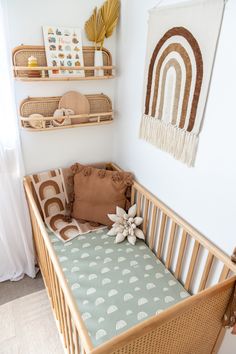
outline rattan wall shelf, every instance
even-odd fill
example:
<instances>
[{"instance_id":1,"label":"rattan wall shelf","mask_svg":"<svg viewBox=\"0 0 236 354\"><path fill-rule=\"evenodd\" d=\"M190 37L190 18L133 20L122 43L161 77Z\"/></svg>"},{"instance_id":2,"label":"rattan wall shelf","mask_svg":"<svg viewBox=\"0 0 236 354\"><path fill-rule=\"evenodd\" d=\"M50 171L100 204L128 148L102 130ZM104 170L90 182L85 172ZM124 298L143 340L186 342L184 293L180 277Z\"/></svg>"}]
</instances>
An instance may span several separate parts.
<instances>
[{"instance_id":1,"label":"rattan wall shelf","mask_svg":"<svg viewBox=\"0 0 236 354\"><path fill-rule=\"evenodd\" d=\"M94 54L95 48L88 46L83 46L84 67L80 66L72 67L66 66L56 67L57 70L84 70L85 74L85 77L77 76L53 77L49 77L48 71L56 69L52 66L47 66L45 51L45 46L40 46L22 45L14 48L12 57L13 63L13 67L15 79L18 80L30 82L35 81L64 81L87 80L93 80L110 79L114 78L113 72L115 68L112 64L112 59L111 54L108 50L104 48L102 49L103 55L103 60L104 66L98 67L94 67ZM39 67L28 68L28 58L31 56L36 57L38 62ZM40 71L42 77L28 77L28 73L33 70ZM100 69L104 70L104 76L94 76L94 70L98 70Z\"/></svg>"},{"instance_id":2,"label":"rattan wall shelf","mask_svg":"<svg viewBox=\"0 0 236 354\"><path fill-rule=\"evenodd\" d=\"M93 95L86 95L90 105L90 114L76 115L70 115L71 123L70 125L53 126L53 120L57 119L63 119L68 118L64 116L55 118L53 115L54 111L58 108L58 106L61 96L51 97L29 97L21 102L20 109L20 116L21 124L22 128L26 130L35 132L42 131L46 131L79 127L108 124L112 123L113 119L112 103L109 97L103 94L95 94ZM87 118L87 122L77 124L73 124L73 118ZM38 120L43 127L37 128L33 128L32 123ZM36 113L43 115L43 117L30 119L29 116Z\"/></svg>"}]
</instances>

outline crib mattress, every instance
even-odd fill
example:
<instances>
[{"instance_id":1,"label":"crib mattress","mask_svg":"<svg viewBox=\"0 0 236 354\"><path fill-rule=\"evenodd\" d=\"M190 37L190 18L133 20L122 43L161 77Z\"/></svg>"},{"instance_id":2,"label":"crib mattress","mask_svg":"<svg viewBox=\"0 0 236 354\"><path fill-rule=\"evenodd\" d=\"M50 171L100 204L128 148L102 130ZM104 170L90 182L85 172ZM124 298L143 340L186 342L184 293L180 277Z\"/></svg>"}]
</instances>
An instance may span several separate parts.
<instances>
[{"instance_id":1,"label":"crib mattress","mask_svg":"<svg viewBox=\"0 0 236 354\"><path fill-rule=\"evenodd\" d=\"M92 342L95 347L103 343L153 315L158 314L185 298L190 296L182 286L157 258L143 241L138 240L134 247L125 242L115 245L113 237L107 236L107 229L80 236L64 244L49 231L50 238L68 282L76 299L79 311L89 332Z\"/></svg>"}]
</instances>

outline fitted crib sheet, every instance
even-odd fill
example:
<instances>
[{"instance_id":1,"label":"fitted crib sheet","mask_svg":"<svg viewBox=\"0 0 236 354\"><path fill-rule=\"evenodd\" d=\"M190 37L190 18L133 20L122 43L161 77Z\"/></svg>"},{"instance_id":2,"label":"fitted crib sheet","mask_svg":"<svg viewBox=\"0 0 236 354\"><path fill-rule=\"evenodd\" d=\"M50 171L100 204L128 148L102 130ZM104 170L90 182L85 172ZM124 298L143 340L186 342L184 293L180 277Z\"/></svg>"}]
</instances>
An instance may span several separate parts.
<instances>
[{"instance_id":1,"label":"fitted crib sheet","mask_svg":"<svg viewBox=\"0 0 236 354\"><path fill-rule=\"evenodd\" d=\"M107 229L77 237L66 243L61 242L54 234L48 231L51 241L68 282L77 302L79 311L89 332L92 342L95 347L103 343L153 315L158 314L185 298L190 296L183 287L156 257L143 241L138 240L135 246L129 245L127 241L115 245L113 237L107 236Z\"/></svg>"}]
</instances>

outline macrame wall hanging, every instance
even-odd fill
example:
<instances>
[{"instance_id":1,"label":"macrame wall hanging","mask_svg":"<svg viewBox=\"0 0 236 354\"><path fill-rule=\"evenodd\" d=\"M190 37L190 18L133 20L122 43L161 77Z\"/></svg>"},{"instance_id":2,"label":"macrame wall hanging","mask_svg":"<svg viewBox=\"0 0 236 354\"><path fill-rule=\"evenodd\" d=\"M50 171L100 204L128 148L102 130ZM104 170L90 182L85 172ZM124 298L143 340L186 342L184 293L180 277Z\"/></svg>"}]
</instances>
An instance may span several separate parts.
<instances>
[{"instance_id":1,"label":"macrame wall hanging","mask_svg":"<svg viewBox=\"0 0 236 354\"><path fill-rule=\"evenodd\" d=\"M144 87L145 97L143 113L140 129L140 137L148 142L165 151L189 166L194 166L199 136L202 124L213 66L224 10L224 0L196 0L170 6L158 6L150 11L148 30L147 49Z\"/></svg>"}]
</instances>

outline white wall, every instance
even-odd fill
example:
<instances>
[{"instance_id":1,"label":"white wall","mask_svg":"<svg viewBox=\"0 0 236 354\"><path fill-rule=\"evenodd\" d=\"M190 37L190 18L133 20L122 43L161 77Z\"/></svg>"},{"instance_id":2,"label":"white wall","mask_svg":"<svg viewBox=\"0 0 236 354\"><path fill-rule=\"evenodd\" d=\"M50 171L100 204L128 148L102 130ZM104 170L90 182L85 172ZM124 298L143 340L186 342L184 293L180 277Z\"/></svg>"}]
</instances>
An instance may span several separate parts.
<instances>
[{"instance_id":1,"label":"white wall","mask_svg":"<svg viewBox=\"0 0 236 354\"><path fill-rule=\"evenodd\" d=\"M236 30L236 0L231 0L227 3L223 26L204 124L200 139L198 154L195 168L189 168L174 159L166 153L159 150L138 138L139 128L142 111L143 91L143 83L147 29L148 10L156 5L159 1L155 0L136 1L132 0L123 0L121 22L118 33L117 64L120 71L116 97L119 114L115 126L115 136L114 161L125 169L134 171L137 179L157 196L227 253L231 254L233 249L236 245L236 182L236 160L235 156L236 146L235 132L236 128L235 105L235 96L236 68L235 64L236 48L234 41ZM236 338L232 336L225 340L221 354L233 354L236 344ZM175 2L166 0L162 3L171 3ZM201 27L205 24L207 32L207 24L200 23Z\"/></svg>"},{"instance_id":2,"label":"white wall","mask_svg":"<svg viewBox=\"0 0 236 354\"><path fill-rule=\"evenodd\" d=\"M55 167L67 165L75 161L86 162L112 160L113 125L101 126L87 127L46 132L28 132L21 130L21 136L26 172L29 173ZM92 0L88 1L80 0L69 0L65 1L59 0L43 0L39 1L21 0L6 1L8 9L8 19L10 31L9 36L9 47L12 48L21 44L43 45L42 29L41 25L57 25L83 28L85 22L89 17L94 7L103 3L103 0ZM16 82L15 87L17 102L17 108L19 108L20 101L28 96L50 96L61 95L70 90L76 90L84 94L89 93L102 93L106 94L114 101L114 90L115 84L114 80L100 80L98 81L52 82L40 82L34 83ZM111 52L115 59L115 44L116 42L115 35L105 41L105 45ZM82 43L91 45L84 34Z\"/></svg>"}]
</instances>

